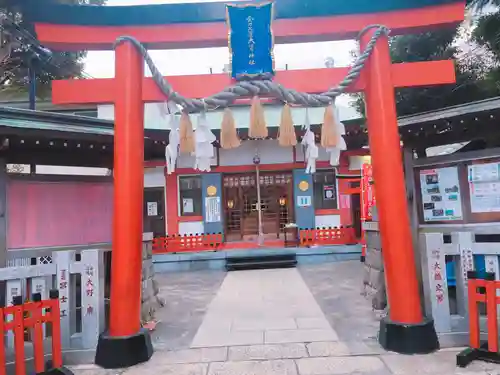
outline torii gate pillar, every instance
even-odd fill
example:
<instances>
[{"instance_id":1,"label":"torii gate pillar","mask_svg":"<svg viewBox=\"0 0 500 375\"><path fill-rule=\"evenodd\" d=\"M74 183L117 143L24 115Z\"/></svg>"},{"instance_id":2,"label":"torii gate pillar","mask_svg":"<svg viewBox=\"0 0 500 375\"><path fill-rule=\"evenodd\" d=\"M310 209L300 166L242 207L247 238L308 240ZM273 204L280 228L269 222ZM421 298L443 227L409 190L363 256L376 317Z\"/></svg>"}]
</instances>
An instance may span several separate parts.
<instances>
[{"instance_id":1,"label":"torii gate pillar","mask_svg":"<svg viewBox=\"0 0 500 375\"><path fill-rule=\"evenodd\" d=\"M412 236L407 203L404 175L393 84L390 70L391 66L388 37L383 35L378 41L364 71L366 81L365 98L370 150L372 161L383 254L384 267L386 276L389 314L381 323L378 342L387 350L411 354L432 352L440 348L433 321L424 319L422 311L417 274L412 241ZM361 40L362 49L373 35L372 31L366 33Z\"/></svg>"},{"instance_id":2,"label":"torii gate pillar","mask_svg":"<svg viewBox=\"0 0 500 375\"><path fill-rule=\"evenodd\" d=\"M142 99L142 84L144 76L144 60L130 42L124 42L117 46L115 54L115 93L114 180L114 196L113 219L111 300L109 322L109 330L100 335L96 352L95 362L102 367L107 368L129 367L148 360L154 354L149 332L141 328L140 320L142 273L143 200L144 178L144 107Z\"/></svg>"}]
</instances>

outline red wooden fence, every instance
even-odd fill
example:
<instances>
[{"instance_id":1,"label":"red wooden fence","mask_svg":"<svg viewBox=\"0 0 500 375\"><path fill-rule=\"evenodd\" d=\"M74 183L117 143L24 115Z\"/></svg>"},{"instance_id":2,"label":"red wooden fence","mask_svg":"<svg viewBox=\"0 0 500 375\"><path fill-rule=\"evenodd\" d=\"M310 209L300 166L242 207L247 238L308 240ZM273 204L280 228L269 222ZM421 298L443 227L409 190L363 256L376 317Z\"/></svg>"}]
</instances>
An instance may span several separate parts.
<instances>
[{"instance_id":1,"label":"red wooden fence","mask_svg":"<svg viewBox=\"0 0 500 375\"><path fill-rule=\"evenodd\" d=\"M465 367L474 360L481 360L500 364L500 358L498 338L499 331L498 324L498 312L497 307L500 302L500 297L497 296L497 289L500 289L500 282L496 280L495 273L488 273L481 274L475 271L467 271L468 286L469 332L469 347L458 354L457 355L457 366L461 367ZM479 303L486 304L486 316L487 322L486 326L487 332L487 338L486 342L481 343L481 336L482 330L480 326L480 316Z\"/></svg>"},{"instance_id":2,"label":"red wooden fence","mask_svg":"<svg viewBox=\"0 0 500 375\"><path fill-rule=\"evenodd\" d=\"M3 339L7 331L12 331L14 335L15 365L15 375L26 375L25 342L25 330L30 328L33 345L35 373L41 373L45 371L45 361L43 343L44 339L43 334L43 324L50 323L52 328L52 364L54 368L62 368L62 362L61 333L60 322L60 316L59 295L57 289L50 291L50 299L46 300L41 300L40 292L33 294L32 301L23 304L21 295L14 297L13 306L5 307L0 309L0 375L6 375L6 352L5 343Z\"/></svg>"},{"instance_id":3,"label":"red wooden fence","mask_svg":"<svg viewBox=\"0 0 500 375\"><path fill-rule=\"evenodd\" d=\"M162 237L153 238L153 253L164 253L195 252L204 251L214 251L238 248L233 244L229 245L224 243L223 238L223 234L220 233L216 234L201 234L179 235L173 235ZM307 247L317 245L338 245L353 244L357 243L354 228L350 227L336 227L332 228L312 229L299 230L299 242L301 247Z\"/></svg>"},{"instance_id":4,"label":"red wooden fence","mask_svg":"<svg viewBox=\"0 0 500 375\"><path fill-rule=\"evenodd\" d=\"M221 250L223 243L223 235L220 233L216 234L175 235L153 238L153 253L169 253L201 251L210 251Z\"/></svg>"},{"instance_id":5,"label":"red wooden fence","mask_svg":"<svg viewBox=\"0 0 500 375\"><path fill-rule=\"evenodd\" d=\"M300 246L304 247L315 246L338 245L354 244L357 242L354 228L350 227L333 227L329 228L321 228L306 230L301 230L299 234L300 240Z\"/></svg>"}]
</instances>

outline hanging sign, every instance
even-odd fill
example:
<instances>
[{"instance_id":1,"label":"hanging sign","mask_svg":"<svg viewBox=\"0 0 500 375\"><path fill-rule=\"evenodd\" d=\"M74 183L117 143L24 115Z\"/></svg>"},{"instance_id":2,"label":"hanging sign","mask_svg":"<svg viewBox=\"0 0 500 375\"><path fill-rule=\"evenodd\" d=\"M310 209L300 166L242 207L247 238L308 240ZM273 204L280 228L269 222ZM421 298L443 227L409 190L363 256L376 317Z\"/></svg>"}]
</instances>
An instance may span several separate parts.
<instances>
[{"instance_id":1,"label":"hanging sign","mask_svg":"<svg viewBox=\"0 0 500 375\"><path fill-rule=\"evenodd\" d=\"M261 78L271 79L274 74L274 58L273 54L274 40L272 32L273 6L273 2L266 2L255 4L236 4L226 5L226 19L229 30L229 46L232 77L236 79Z\"/></svg>"},{"instance_id":2,"label":"hanging sign","mask_svg":"<svg viewBox=\"0 0 500 375\"><path fill-rule=\"evenodd\" d=\"M363 164L362 167L361 192L361 196L362 208L361 217L363 221L371 221L373 218L373 208L376 202L375 198L373 180L373 170L371 164Z\"/></svg>"}]
</instances>

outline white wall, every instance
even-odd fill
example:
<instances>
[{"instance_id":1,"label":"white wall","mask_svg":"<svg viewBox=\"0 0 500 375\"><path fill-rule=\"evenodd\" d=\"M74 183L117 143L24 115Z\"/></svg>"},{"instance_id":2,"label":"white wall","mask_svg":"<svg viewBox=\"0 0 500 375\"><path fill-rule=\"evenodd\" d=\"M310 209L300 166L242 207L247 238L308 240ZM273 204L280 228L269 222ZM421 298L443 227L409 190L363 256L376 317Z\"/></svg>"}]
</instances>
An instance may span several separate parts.
<instances>
[{"instance_id":1,"label":"white wall","mask_svg":"<svg viewBox=\"0 0 500 375\"><path fill-rule=\"evenodd\" d=\"M226 166L249 165L253 164L253 159L257 152L260 159L260 164L268 164L293 163L293 147L280 147L277 140L253 140L244 142L236 149L228 150L220 149L220 157L219 161L221 166Z\"/></svg>"},{"instance_id":2,"label":"white wall","mask_svg":"<svg viewBox=\"0 0 500 375\"><path fill-rule=\"evenodd\" d=\"M329 155L324 148L323 148L318 144L319 149L317 162L318 161L329 161L330 159ZM303 162L304 160L304 150L303 146L299 144L299 145L296 146L296 161L299 162Z\"/></svg>"},{"instance_id":3,"label":"white wall","mask_svg":"<svg viewBox=\"0 0 500 375\"><path fill-rule=\"evenodd\" d=\"M350 156L349 159L349 170L360 170L362 169L362 165L366 163L371 163L371 156L367 155L365 156Z\"/></svg>"},{"instance_id":4,"label":"white wall","mask_svg":"<svg viewBox=\"0 0 500 375\"><path fill-rule=\"evenodd\" d=\"M165 181L164 168L162 167L157 167L153 168L145 168L144 171L144 186L145 188L150 187L165 187Z\"/></svg>"},{"instance_id":5,"label":"white wall","mask_svg":"<svg viewBox=\"0 0 500 375\"><path fill-rule=\"evenodd\" d=\"M168 119L164 111L165 103L146 103L144 116L145 128L150 129L169 129ZM236 128L248 129L250 117L249 112L250 106L238 106L231 109L235 118ZM283 105L265 105L265 114L266 122L269 127L275 127L279 126ZM206 116L208 123L212 129L220 129L223 116L223 110L209 111ZM359 116L354 108L337 105L339 120L344 121L359 118ZM110 120L114 120L114 105L98 105L98 118ZM319 124L323 122L324 114L324 108L308 108L309 117L311 124ZM294 107L292 110L293 121L297 126L303 124L306 116L306 108ZM192 115L193 128L196 128L197 120L197 115Z\"/></svg>"},{"instance_id":6,"label":"white wall","mask_svg":"<svg viewBox=\"0 0 500 375\"><path fill-rule=\"evenodd\" d=\"M178 156L176 169L177 168L193 168L195 164L195 157L191 155L186 154L182 154ZM211 165L213 166L217 166L217 152L214 147L214 157L211 161Z\"/></svg>"},{"instance_id":7,"label":"white wall","mask_svg":"<svg viewBox=\"0 0 500 375\"><path fill-rule=\"evenodd\" d=\"M179 234L181 235L198 234L203 234L204 232L204 223L201 221L199 221L194 222L180 222L179 225Z\"/></svg>"},{"instance_id":8,"label":"white wall","mask_svg":"<svg viewBox=\"0 0 500 375\"><path fill-rule=\"evenodd\" d=\"M341 220L340 215L316 215L315 218L315 225L317 228L321 228L326 227L326 228L333 227L340 227L341 225Z\"/></svg>"}]
</instances>

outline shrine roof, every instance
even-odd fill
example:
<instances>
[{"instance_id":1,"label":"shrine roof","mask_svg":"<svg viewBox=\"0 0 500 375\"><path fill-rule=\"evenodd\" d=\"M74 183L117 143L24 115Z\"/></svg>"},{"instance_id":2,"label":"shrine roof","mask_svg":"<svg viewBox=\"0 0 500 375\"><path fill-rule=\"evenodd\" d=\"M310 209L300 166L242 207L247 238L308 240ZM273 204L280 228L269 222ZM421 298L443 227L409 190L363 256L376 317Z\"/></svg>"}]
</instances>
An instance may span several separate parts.
<instances>
[{"instance_id":1,"label":"shrine roof","mask_svg":"<svg viewBox=\"0 0 500 375\"><path fill-rule=\"evenodd\" d=\"M398 121L401 136L405 145L418 149L424 149L437 146L481 140L485 140L489 142L495 142L500 134L500 129L498 122L500 118L500 97L495 97L489 99L467 103L412 115L400 117Z\"/></svg>"},{"instance_id":2,"label":"shrine roof","mask_svg":"<svg viewBox=\"0 0 500 375\"><path fill-rule=\"evenodd\" d=\"M1 131L0 144L0 155L10 162L29 164L33 162L50 165L107 166L112 165L113 155L114 131L112 121L83 116L36 111L13 108L0 107L0 127ZM145 160L157 159L164 156L166 142L156 139L152 139L150 135L157 137L156 133L151 135L146 129L144 141L145 145L144 152Z\"/></svg>"},{"instance_id":3,"label":"shrine roof","mask_svg":"<svg viewBox=\"0 0 500 375\"><path fill-rule=\"evenodd\" d=\"M23 15L31 22L66 25L97 26L161 25L184 23L208 23L225 21L226 10L224 2L213 2L174 4L164 4L129 6L100 6L70 5L37 0L23 0ZM463 2L463 0L359 0L342 1L321 0L276 0L275 5L275 19L290 19L310 17L336 16L386 12L419 8L436 5ZM257 3L262 1L250 1L250 3Z\"/></svg>"},{"instance_id":4,"label":"shrine roof","mask_svg":"<svg viewBox=\"0 0 500 375\"><path fill-rule=\"evenodd\" d=\"M64 114L51 112L37 111L7 107L0 107L0 127L21 129L54 131L101 135L113 136L113 122L95 118L70 114Z\"/></svg>"}]
</instances>

